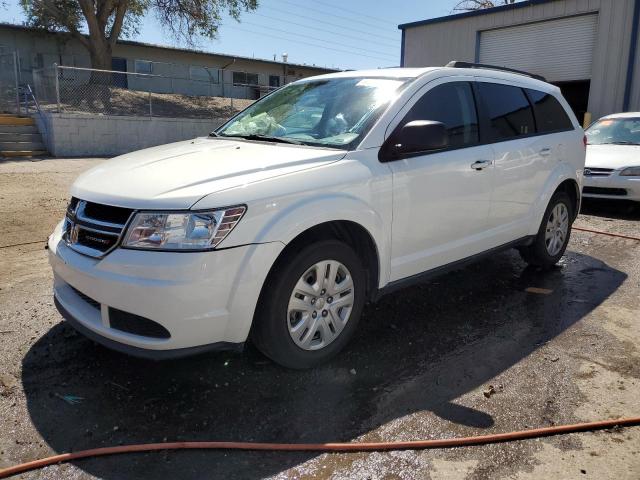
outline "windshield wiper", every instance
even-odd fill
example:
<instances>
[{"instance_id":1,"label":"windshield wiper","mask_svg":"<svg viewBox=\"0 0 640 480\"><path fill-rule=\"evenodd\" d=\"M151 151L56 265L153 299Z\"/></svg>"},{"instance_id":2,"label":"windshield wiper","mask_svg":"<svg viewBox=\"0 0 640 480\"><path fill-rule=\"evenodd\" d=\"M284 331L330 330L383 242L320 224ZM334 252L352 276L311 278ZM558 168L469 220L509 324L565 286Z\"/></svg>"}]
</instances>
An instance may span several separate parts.
<instances>
[{"instance_id":1,"label":"windshield wiper","mask_svg":"<svg viewBox=\"0 0 640 480\"><path fill-rule=\"evenodd\" d=\"M247 140L267 141L271 142L291 144L299 145L303 145L303 142L291 139L280 137L264 135L252 134L248 134L244 135L221 135L229 138L241 138Z\"/></svg>"},{"instance_id":2,"label":"windshield wiper","mask_svg":"<svg viewBox=\"0 0 640 480\"><path fill-rule=\"evenodd\" d=\"M628 141L615 141L613 142L606 142L601 144L605 144L622 145L640 145L640 144L634 142Z\"/></svg>"}]
</instances>

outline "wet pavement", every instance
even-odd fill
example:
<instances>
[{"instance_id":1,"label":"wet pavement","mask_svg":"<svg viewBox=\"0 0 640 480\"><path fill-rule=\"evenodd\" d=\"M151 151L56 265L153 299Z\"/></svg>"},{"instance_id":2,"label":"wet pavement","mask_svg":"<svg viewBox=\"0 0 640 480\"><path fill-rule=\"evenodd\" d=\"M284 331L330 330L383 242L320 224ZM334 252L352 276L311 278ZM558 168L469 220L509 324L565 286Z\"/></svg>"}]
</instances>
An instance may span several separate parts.
<instances>
[{"instance_id":1,"label":"wet pavement","mask_svg":"<svg viewBox=\"0 0 640 480\"><path fill-rule=\"evenodd\" d=\"M309 371L288 371L272 363L249 345L242 354L220 353L161 363L133 359L107 350L76 334L56 313L51 297L51 277L42 243L25 243L44 240L64 210L68 185L79 172L98 161L82 159L0 163L0 278L0 467L56 453L119 444L182 440L220 440L297 442L409 440L495 433L567 423L640 415L640 242L574 231L566 256L553 272L541 272L526 266L515 252L505 252L471 266L386 297L365 309L357 334L345 351L329 364ZM200 451L137 454L80 461L27 474L23 478L326 478L479 479L514 478L640 478L640 427L447 450L338 454ZM640 237L640 208L588 201L576 225Z\"/></svg>"}]
</instances>

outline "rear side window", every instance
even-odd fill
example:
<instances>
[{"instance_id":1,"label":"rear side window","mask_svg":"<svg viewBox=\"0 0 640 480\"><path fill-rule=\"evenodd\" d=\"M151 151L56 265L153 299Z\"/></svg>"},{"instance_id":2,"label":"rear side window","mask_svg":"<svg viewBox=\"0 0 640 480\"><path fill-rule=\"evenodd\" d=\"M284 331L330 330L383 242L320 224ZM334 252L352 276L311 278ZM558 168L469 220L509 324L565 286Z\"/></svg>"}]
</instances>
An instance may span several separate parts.
<instances>
[{"instance_id":1,"label":"rear side window","mask_svg":"<svg viewBox=\"0 0 640 480\"><path fill-rule=\"evenodd\" d=\"M573 130L573 125L566 112L559 102L554 96L547 93L531 89L525 89L534 108L537 130L540 133L547 133L557 131Z\"/></svg>"},{"instance_id":2,"label":"rear side window","mask_svg":"<svg viewBox=\"0 0 640 480\"><path fill-rule=\"evenodd\" d=\"M442 122L447 128L450 147L457 148L473 145L479 143L478 121L472 89L468 82L452 82L437 86L427 92L411 109L403 120L402 125L415 120L428 120Z\"/></svg>"},{"instance_id":3,"label":"rear side window","mask_svg":"<svg viewBox=\"0 0 640 480\"><path fill-rule=\"evenodd\" d=\"M529 102L521 88L507 85L479 82L478 87L488 113L492 141L504 141L535 133L535 126L533 113Z\"/></svg>"}]
</instances>

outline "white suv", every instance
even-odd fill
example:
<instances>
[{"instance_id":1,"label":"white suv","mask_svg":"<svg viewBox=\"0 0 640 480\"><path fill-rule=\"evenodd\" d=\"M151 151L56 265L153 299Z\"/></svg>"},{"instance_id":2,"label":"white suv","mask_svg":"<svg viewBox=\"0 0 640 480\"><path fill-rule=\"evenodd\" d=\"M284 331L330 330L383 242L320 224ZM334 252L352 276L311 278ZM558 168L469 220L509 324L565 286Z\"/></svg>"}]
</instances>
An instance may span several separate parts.
<instances>
[{"instance_id":1,"label":"white suv","mask_svg":"<svg viewBox=\"0 0 640 480\"><path fill-rule=\"evenodd\" d=\"M66 217L48 239L56 305L64 317L83 334L116 350L150 358L169 358L213 349L241 347L249 337L269 358L294 369L314 366L336 354L354 334L365 302L432 274L508 247L517 247L527 262L547 268L563 255L579 205L585 154L584 133L557 87L525 75L455 63L449 67L344 72L305 79L283 87L252 105L208 137L138 151L108 161L80 176L74 184Z\"/></svg>"}]
</instances>

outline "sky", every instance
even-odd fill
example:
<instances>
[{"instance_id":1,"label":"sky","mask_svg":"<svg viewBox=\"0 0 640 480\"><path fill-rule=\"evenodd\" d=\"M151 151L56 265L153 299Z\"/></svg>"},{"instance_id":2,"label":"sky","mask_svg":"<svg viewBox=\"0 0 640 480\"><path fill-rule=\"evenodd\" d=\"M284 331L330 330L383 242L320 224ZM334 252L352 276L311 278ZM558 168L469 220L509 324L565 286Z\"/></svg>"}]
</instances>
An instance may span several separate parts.
<instances>
[{"instance_id":1,"label":"sky","mask_svg":"<svg viewBox=\"0 0 640 480\"><path fill-rule=\"evenodd\" d=\"M401 32L397 28L398 24L446 15L450 14L457 0L259 0L259 8L253 12L241 14L240 24L228 16L224 17L216 40L202 39L193 47L204 51L252 57L281 60L283 53L287 53L289 62L344 69L376 68L399 65ZM155 44L184 47L190 47L166 37L152 13L141 24L140 34L129 39ZM0 22L22 24L25 19L18 0L6 0L7 8L0 12Z\"/></svg>"}]
</instances>

